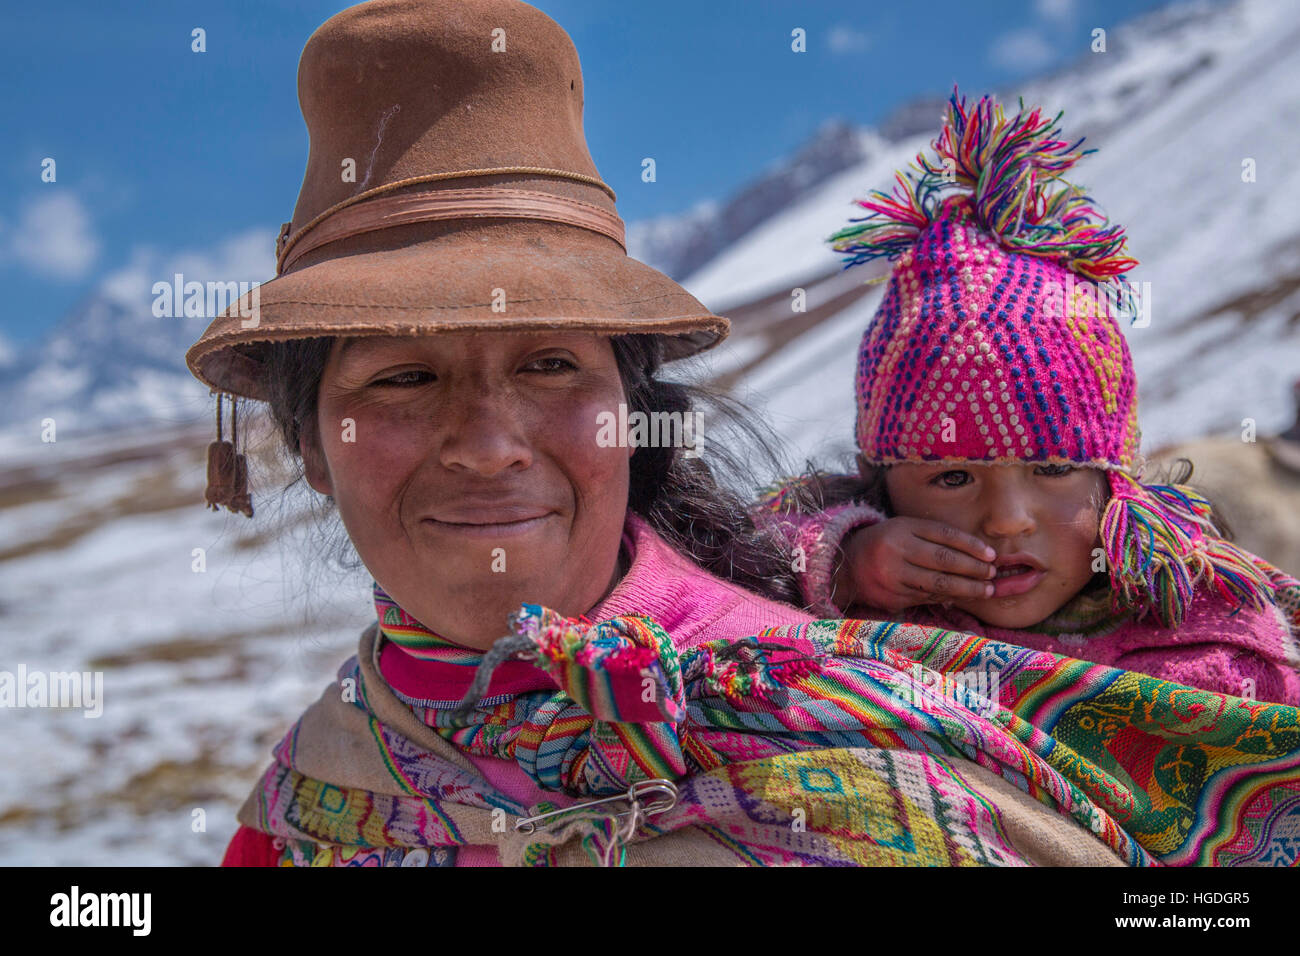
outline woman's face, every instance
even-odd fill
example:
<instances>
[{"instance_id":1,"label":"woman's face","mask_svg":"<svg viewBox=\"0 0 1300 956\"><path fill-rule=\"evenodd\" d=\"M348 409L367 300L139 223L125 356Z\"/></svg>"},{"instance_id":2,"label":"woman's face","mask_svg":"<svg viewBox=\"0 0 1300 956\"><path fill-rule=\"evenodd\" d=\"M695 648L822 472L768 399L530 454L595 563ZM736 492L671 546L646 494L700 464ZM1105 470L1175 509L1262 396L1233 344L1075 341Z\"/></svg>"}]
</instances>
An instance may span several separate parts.
<instances>
[{"instance_id":1,"label":"woman's face","mask_svg":"<svg viewBox=\"0 0 1300 956\"><path fill-rule=\"evenodd\" d=\"M538 603L575 617L596 605L618 580L618 556L629 491L629 447L600 447L596 417L626 401L610 338L590 333L535 332L441 333L417 337L357 337L336 339L324 371L318 395L317 436L303 435L306 478L315 490L333 497L352 543L375 580L401 607L434 632L466 646L485 649L508 631L507 614L523 603Z\"/></svg>"},{"instance_id":2,"label":"woman's face","mask_svg":"<svg viewBox=\"0 0 1300 956\"><path fill-rule=\"evenodd\" d=\"M1100 546L1098 518L1107 493L1104 473L1096 468L1041 464L991 465L940 463L905 463L891 466L884 479L894 514L938 520L982 539L998 552L995 560L1007 566L992 598L954 600L952 604L992 626L1022 629L1039 623L1075 596L1093 576L1094 549ZM1028 567L1015 568L1005 562L1009 558Z\"/></svg>"}]
</instances>

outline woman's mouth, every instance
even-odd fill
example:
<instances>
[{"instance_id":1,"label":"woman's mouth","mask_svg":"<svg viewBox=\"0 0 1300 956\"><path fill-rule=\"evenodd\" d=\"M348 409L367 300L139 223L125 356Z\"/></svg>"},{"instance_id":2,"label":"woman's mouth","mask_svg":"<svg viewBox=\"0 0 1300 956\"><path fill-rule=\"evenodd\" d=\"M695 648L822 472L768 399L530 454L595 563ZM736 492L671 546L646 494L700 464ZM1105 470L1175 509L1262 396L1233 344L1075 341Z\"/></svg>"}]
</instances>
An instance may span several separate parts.
<instances>
[{"instance_id":1,"label":"woman's mouth","mask_svg":"<svg viewBox=\"0 0 1300 956\"><path fill-rule=\"evenodd\" d=\"M423 519L422 523L441 533L452 534L474 538L497 538L518 536L530 533L541 527L550 519L556 515L552 512L512 520L459 521L455 522L428 518Z\"/></svg>"}]
</instances>

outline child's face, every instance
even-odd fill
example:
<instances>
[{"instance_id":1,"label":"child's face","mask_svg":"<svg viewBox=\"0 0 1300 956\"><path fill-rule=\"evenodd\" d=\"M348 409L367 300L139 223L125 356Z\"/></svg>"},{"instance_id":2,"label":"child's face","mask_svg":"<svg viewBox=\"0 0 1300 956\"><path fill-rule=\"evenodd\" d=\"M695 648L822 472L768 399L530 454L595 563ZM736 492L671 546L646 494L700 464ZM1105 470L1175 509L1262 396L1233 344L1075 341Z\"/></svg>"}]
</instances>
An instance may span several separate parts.
<instances>
[{"instance_id":1,"label":"child's face","mask_svg":"<svg viewBox=\"0 0 1300 956\"><path fill-rule=\"evenodd\" d=\"M890 467L884 479L894 514L938 520L982 539L998 552L996 562L1017 573L995 579L993 597L955 600L952 604L992 626L1022 629L1038 623L1072 599L1093 576L1093 549L1099 546L1099 517L1108 492L1103 471L1094 468L1042 464L986 465L962 463L904 463ZM1029 567L1013 568L1005 561L1008 556Z\"/></svg>"}]
</instances>

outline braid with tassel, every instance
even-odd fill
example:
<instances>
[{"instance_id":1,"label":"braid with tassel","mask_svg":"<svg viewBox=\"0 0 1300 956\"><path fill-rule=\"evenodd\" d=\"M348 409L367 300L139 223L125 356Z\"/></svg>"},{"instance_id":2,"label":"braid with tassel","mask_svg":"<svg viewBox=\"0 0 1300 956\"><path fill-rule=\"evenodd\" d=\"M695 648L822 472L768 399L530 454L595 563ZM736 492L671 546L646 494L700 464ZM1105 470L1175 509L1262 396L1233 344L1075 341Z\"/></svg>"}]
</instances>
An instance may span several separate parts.
<instances>
[{"instance_id":1,"label":"braid with tassel","mask_svg":"<svg viewBox=\"0 0 1300 956\"><path fill-rule=\"evenodd\" d=\"M222 506L233 512L243 513L249 519L254 515L247 481L247 468L245 455L237 453L237 396L230 396L231 414L231 441L222 440L222 393L218 392L216 410L217 439L207 447L207 485L205 491L205 500L208 507L215 511Z\"/></svg>"}]
</instances>

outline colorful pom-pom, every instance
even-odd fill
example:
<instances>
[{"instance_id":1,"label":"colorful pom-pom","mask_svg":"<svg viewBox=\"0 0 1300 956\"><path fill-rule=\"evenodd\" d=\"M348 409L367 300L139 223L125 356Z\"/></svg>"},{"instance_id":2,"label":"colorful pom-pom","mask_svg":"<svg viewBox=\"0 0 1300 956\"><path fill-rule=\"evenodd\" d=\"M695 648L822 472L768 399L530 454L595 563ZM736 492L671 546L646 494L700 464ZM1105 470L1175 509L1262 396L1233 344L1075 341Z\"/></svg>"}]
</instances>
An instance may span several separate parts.
<instances>
[{"instance_id":1,"label":"colorful pom-pom","mask_svg":"<svg viewBox=\"0 0 1300 956\"><path fill-rule=\"evenodd\" d=\"M1138 263L1124 252L1127 240L1123 227L1110 225L1089 196L1060 177L1092 150L1078 150L1084 139L1071 143L1059 138L1061 113L1050 120L1037 108L1007 117L1001 105L985 95L972 109L954 88L941 132L931 145L936 156L926 157L924 150L906 170L896 172L892 194L874 190L856 203L870 213L829 237L837 252L846 253L845 268L883 257L895 259L914 244L921 231L937 219L946 194L955 189L968 196L976 222L1009 250L1050 259L1091 280L1115 285L1122 312L1135 312L1132 289L1120 277Z\"/></svg>"}]
</instances>

